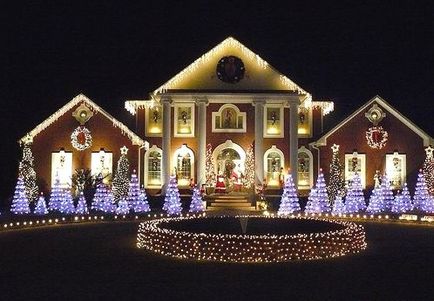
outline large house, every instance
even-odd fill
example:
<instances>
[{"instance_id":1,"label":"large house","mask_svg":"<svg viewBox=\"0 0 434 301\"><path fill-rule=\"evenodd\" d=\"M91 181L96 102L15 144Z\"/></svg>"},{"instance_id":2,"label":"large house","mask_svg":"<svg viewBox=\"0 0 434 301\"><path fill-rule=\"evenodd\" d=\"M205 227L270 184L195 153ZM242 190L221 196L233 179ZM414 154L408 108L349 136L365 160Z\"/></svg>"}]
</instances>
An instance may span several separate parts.
<instances>
[{"instance_id":1,"label":"large house","mask_svg":"<svg viewBox=\"0 0 434 301\"><path fill-rule=\"evenodd\" d=\"M380 97L376 96L327 133L323 133L323 118L333 111L334 102L315 100L310 93L279 72L256 54L230 36L150 94L149 99L125 101L125 107L136 119L135 131L129 129L85 96L80 94L20 140L24 143L31 142L36 164L36 172L46 186L52 185L56 173L66 186L77 168L89 168L95 174L103 171L108 174L114 173L121 148L127 147L132 169L136 169L141 183L151 193L164 192L164 185L168 183L170 175L175 175L181 188L190 186L192 182L202 185L207 181L207 153L213 163L216 177L224 180L223 189L235 188L242 182L247 173L247 161L254 159L254 181L258 184L266 184L267 190L280 189L283 177L290 171L301 192L310 190L320 168L324 170L327 178L333 145L340 145L340 157L345 167L344 177L350 181L356 172L361 175L363 185L367 188L373 187L375 171L388 173L394 188L399 189L407 180L412 186L416 181L416 174L425 157L424 147L432 144L433 139Z\"/></svg>"}]
</instances>

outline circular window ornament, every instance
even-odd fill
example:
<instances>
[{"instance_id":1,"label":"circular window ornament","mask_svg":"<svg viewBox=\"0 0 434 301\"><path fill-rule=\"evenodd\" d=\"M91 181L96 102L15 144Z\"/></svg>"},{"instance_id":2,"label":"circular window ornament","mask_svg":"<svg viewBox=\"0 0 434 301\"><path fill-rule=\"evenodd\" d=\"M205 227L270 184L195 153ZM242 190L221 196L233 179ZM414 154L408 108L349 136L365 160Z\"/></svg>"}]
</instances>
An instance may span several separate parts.
<instances>
[{"instance_id":1,"label":"circular window ornament","mask_svg":"<svg viewBox=\"0 0 434 301\"><path fill-rule=\"evenodd\" d=\"M384 130L382 126L371 126L366 132L366 137L368 145L372 148L377 149L382 149L386 144L388 140L388 131Z\"/></svg>"},{"instance_id":2,"label":"circular window ornament","mask_svg":"<svg viewBox=\"0 0 434 301\"><path fill-rule=\"evenodd\" d=\"M245 69L243 61L239 58L235 56L226 56L221 58L218 63L216 68L216 72L219 79L224 82L234 84L239 82L243 78L245 73Z\"/></svg>"},{"instance_id":3,"label":"circular window ornament","mask_svg":"<svg viewBox=\"0 0 434 301\"><path fill-rule=\"evenodd\" d=\"M75 129L71 135L71 143L74 148L80 151L82 151L88 148L92 145L92 139L91 132L87 128L83 126L80 126Z\"/></svg>"}]
</instances>

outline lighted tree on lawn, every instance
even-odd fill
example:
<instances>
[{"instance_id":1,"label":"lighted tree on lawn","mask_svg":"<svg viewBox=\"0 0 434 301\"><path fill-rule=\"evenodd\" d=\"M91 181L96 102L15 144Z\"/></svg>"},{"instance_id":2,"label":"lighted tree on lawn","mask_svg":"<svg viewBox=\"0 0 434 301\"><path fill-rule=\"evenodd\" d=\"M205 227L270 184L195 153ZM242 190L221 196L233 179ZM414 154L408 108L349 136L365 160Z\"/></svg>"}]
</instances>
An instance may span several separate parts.
<instances>
[{"instance_id":1,"label":"lighted tree on lawn","mask_svg":"<svg viewBox=\"0 0 434 301\"><path fill-rule=\"evenodd\" d=\"M116 214L120 215L124 215L128 214L130 210L129 207L128 202L126 197L122 197L118 203L118 206L116 210Z\"/></svg>"},{"instance_id":2,"label":"lighted tree on lawn","mask_svg":"<svg viewBox=\"0 0 434 301\"><path fill-rule=\"evenodd\" d=\"M75 209L72 195L70 189L64 189L63 194L63 199L61 203L61 205L60 212L64 214L71 214L75 213Z\"/></svg>"},{"instance_id":3,"label":"lighted tree on lawn","mask_svg":"<svg viewBox=\"0 0 434 301\"><path fill-rule=\"evenodd\" d=\"M363 193L362 187L361 180L360 176L356 173L354 176L350 187L345 198L345 209L346 213L356 213L365 210L366 206L365 199Z\"/></svg>"},{"instance_id":4,"label":"lighted tree on lawn","mask_svg":"<svg viewBox=\"0 0 434 301\"><path fill-rule=\"evenodd\" d=\"M135 205L139 198L140 192L140 188L138 180L136 173L136 171L134 170L131 176L131 181L130 179L129 185L128 198L129 208L132 209L136 206Z\"/></svg>"},{"instance_id":5,"label":"lighted tree on lawn","mask_svg":"<svg viewBox=\"0 0 434 301\"><path fill-rule=\"evenodd\" d=\"M83 191L80 191L79 196L78 202L75 213L81 215L87 215L89 212L87 204Z\"/></svg>"},{"instance_id":6,"label":"lighted tree on lawn","mask_svg":"<svg viewBox=\"0 0 434 301\"><path fill-rule=\"evenodd\" d=\"M129 161L127 155L128 150L124 145L121 149L121 155L118 161L117 166L116 172L114 177L112 185L112 189L114 197L115 202L118 203L121 197L127 197L129 189Z\"/></svg>"},{"instance_id":7,"label":"lighted tree on lawn","mask_svg":"<svg viewBox=\"0 0 434 301\"><path fill-rule=\"evenodd\" d=\"M171 176L170 181L168 187L166 191L166 194L163 206L163 210L166 211L168 215L177 215L181 214L182 210L182 207L178 188L175 176Z\"/></svg>"},{"instance_id":8,"label":"lighted tree on lawn","mask_svg":"<svg viewBox=\"0 0 434 301\"><path fill-rule=\"evenodd\" d=\"M38 198L38 190L36 178L36 173L34 169L34 158L31 149L31 143L29 139L23 146L23 152L21 161L19 163L19 177L23 178L25 188L25 192L29 202L35 202Z\"/></svg>"},{"instance_id":9,"label":"lighted tree on lawn","mask_svg":"<svg viewBox=\"0 0 434 301\"><path fill-rule=\"evenodd\" d=\"M428 191L431 195L434 195L434 160L433 153L434 149L430 146L429 146L425 149L426 155L426 157L422 168L425 179L426 184Z\"/></svg>"},{"instance_id":10,"label":"lighted tree on lawn","mask_svg":"<svg viewBox=\"0 0 434 301\"><path fill-rule=\"evenodd\" d=\"M11 207L11 211L12 213L21 215L24 214L29 214L30 212L29 203L25 192L25 188L23 179L20 176L17 181Z\"/></svg>"},{"instance_id":11,"label":"lighted tree on lawn","mask_svg":"<svg viewBox=\"0 0 434 301\"><path fill-rule=\"evenodd\" d=\"M206 180L206 185L209 186L215 186L216 182L216 178L215 167L213 162L212 153L212 145L207 143L205 168Z\"/></svg>"},{"instance_id":12,"label":"lighted tree on lawn","mask_svg":"<svg viewBox=\"0 0 434 301\"><path fill-rule=\"evenodd\" d=\"M308 200L305 210L305 212L310 213L319 213L330 212L331 210L328 198L326 186L323 173L321 169L320 169L316 184L314 193L312 194Z\"/></svg>"},{"instance_id":13,"label":"lighted tree on lawn","mask_svg":"<svg viewBox=\"0 0 434 301\"><path fill-rule=\"evenodd\" d=\"M385 200L383 196L381 188L374 188L372 192L369 200L369 204L366 210L367 212L376 214L379 213L384 212L386 208Z\"/></svg>"},{"instance_id":14,"label":"lighted tree on lawn","mask_svg":"<svg viewBox=\"0 0 434 301\"><path fill-rule=\"evenodd\" d=\"M332 160L330 164L330 175L329 184L327 188L330 203L333 205L334 201L339 193L345 193L345 182L343 176L343 168L341 163L339 159L339 145L334 144L331 148L333 153Z\"/></svg>"},{"instance_id":15,"label":"lighted tree on lawn","mask_svg":"<svg viewBox=\"0 0 434 301\"><path fill-rule=\"evenodd\" d=\"M101 211L102 211L102 207L104 200L107 196L107 189L106 185L103 182L101 177L98 177L96 189L95 193L92 200L91 207L92 210Z\"/></svg>"},{"instance_id":16,"label":"lighted tree on lawn","mask_svg":"<svg viewBox=\"0 0 434 301\"><path fill-rule=\"evenodd\" d=\"M34 214L39 215L44 215L48 214L48 211L45 198L43 195L43 193L41 193L38 200L34 210Z\"/></svg>"},{"instance_id":17,"label":"lighted tree on lawn","mask_svg":"<svg viewBox=\"0 0 434 301\"><path fill-rule=\"evenodd\" d=\"M338 193L335 198L335 200L332 209L332 213L337 215L341 214L345 214L346 213L345 208L345 204L344 204L342 195L339 194L341 193Z\"/></svg>"},{"instance_id":18,"label":"lighted tree on lawn","mask_svg":"<svg viewBox=\"0 0 434 301\"><path fill-rule=\"evenodd\" d=\"M289 173L284 185L283 191L278 211L279 216L280 215L285 215L301 211L301 207L300 206L296 188L294 183L292 177L291 173Z\"/></svg>"},{"instance_id":19,"label":"lighted tree on lawn","mask_svg":"<svg viewBox=\"0 0 434 301\"><path fill-rule=\"evenodd\" d=\"M197 213L202 212L204 211L204 207L202 197L200 192L198 188L194 186L192 198L189 210L189 212Z\"/></svg>"},{"instance_id":20,"label":"lighted tree on lawn","mask_svg":"<svg viewBox=\"0 0 434 301\"><path fill-rule=\"evenodd\" d=\"M245 170L245 174L243 179L243 183L246 188L251 189L255 182L255 160L254 155L253 144L250 144L248 148L246 153Z\"/></svg>"},{"instance_id":21,"label":"lighted tree on lawn","mask_svg":"<svg viewBox=\"0 0 434 301\"><path fill-rule=\"evenodd\" d=\"M406 182L403 187L402 192L399 192L395 197L394 201L392 205L391 211L395 213L405 213L411 211L413 208L413 206L410 194Z\"/></svg>"},{"instance_id":22,"label":"lighted tree on lawn","mask_svg":"<svg viewBox=\"0 0 434 301\"><path fill-rule=\"evenodd\" d=\"M102 211L106 213L115 213L117 208L117 207L114 201L114 196L111 190L107 188L105 198L102 200L101 205L101 211Z\"/></svg>"},{"instance_id":23,"label":"lighted tree on lawn","mask_svg":"<svg viewBox=\"0 0 434 301\"><path fill-rule=\"evenodd\" d=\"M133 208L133 211L137 213L148 212L150 211L150 207L148 202L147 200L147 196L144 188L143 187L140 191L140 193L138 199Z\"/></svg>"},{"instance_id":24,"label":"lighted tree on lawn","mask_svg":"<svg viewBox=\"0 0 434 301\"><path fill-rule=\"evenodd\" d=\"M385 173L382 178L380 187L382 196L384 200L385 211L390 211L394 200L393 192L391 187L390 185L390 181L387 175Z\"/></svg>"},{"instance_id":25,"label":"lighted tree on lawn","mask_svg":"<svg viewBox=\"0 0 434 301\"><path fill-rule=\"evenodd\" d=\"M54 186L52 186L48 205L48 210L53 212L56 211L60 211L64 196L63 192L58 175L56 174Z\"/></svg>"},{"instance_id":26,"label":"lighted tree on lawn","mask_svg":"<svg viewBox=\"0 0 434 301\"><path fill-rule=\"evenodd\" d=\"M422 170L419 170L417 181L415 189L415 192L413 200L414 204L414 209L422 211L424 211L423 208L428 199L430 199L429 193L426 184L423 172Z\"/></svg>"}]
</instances>

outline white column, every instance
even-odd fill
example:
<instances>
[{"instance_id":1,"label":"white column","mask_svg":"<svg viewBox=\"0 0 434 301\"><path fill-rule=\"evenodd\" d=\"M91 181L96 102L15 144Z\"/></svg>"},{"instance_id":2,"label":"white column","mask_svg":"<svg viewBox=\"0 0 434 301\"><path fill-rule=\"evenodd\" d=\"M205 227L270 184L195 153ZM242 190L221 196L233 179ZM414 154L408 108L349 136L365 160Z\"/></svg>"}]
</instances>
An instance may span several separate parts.
<instances>
[{"instance_id":1,"label":"white column","mask_svg":"<svg viewBox=\"0 0 434 301\"><path fill-rule=\"evenodd\" d=\"M206 107L208 103L207 98L195 100L198 107L198 122L196 126L198 130L197 129L198 145L198 154L197 180L197 184L200 186L205 183L206 179L206 127L207 123L206 112Z\"/></svg>"},{"instance_id":2,"label":"white column","mask_svg":"<svg viewBox=\"0 0 434 301\"><path fill-rule=\"evenodd\" d=\"M298 144L298 112L299 102L298 97L296 101L290 101L290 127L289 138L290 162L291 172L296 188L298 184L297 173L297 166Z\"/></svg>"},{"instance_id":3,"label":"white column","mask_svg":"<svg viewBox=\"0 0 434 301\"><path fill-rule=\"evenodd\" d=\"M254 150L255 162L255 184L262 184L264 177L264 163L263 158L264 154L263 147L263 141L264 119L264 110L265 100L253 100L253 104L255 107L255 135Z\"/></svg>"},{"instance_id":4,"label":"white column","mask_svg":"<svg viewBox=\"0 0 434 301\"><path fill-rule=\"evenodd\" d=\"M163 105L163 134L162 141L162 183L163 185L162 192L164 195L170 180L171 170L170 158L171 156L171 98L162 98L161 101Z\"/></svg>"}]
</instances>

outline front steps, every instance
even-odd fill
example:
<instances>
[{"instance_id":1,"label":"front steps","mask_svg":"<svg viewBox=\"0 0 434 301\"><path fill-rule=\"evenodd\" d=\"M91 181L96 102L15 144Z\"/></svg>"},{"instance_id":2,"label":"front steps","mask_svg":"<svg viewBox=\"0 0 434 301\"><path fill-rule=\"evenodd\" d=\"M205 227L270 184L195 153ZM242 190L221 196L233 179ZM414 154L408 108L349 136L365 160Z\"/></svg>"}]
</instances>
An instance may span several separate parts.
<instances>
[{"instance_id":1,"label":"front steps","mask_svg":"<svg viewBox=\"0 0 434 301\"><path fill-rule=\"evenodd\" d=\"M214 195L207 198L211 201L209 207L208 205L207 210L213 211L222 210L226 210L249 211L256 211L255 205L254 207L249 200L247 195L231 195Z\"/></svg>"}]
</instances>

